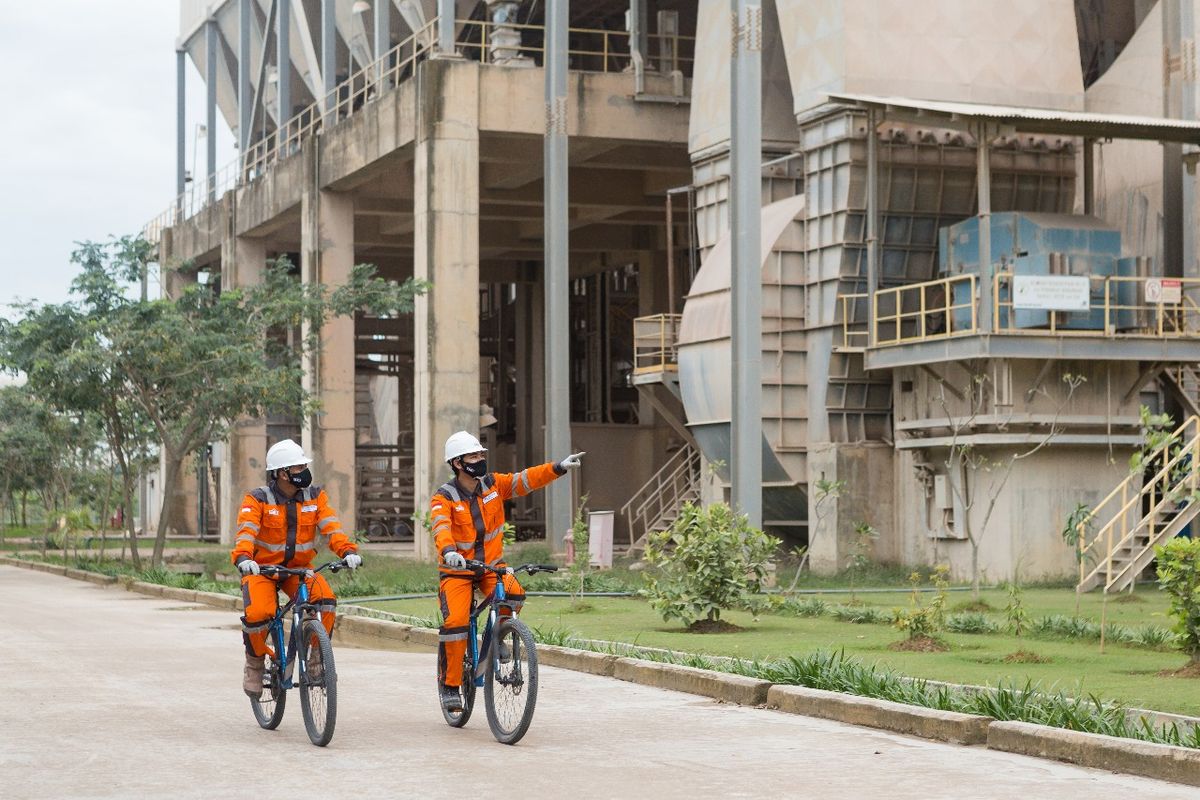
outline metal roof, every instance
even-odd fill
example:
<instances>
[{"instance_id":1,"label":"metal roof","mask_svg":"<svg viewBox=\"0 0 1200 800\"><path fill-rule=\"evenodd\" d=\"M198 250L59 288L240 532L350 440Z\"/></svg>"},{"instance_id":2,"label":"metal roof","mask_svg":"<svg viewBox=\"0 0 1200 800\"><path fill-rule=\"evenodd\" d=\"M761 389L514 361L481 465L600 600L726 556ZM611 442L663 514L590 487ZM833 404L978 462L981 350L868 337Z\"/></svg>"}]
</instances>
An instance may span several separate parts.
<instances>
[{"instance_id":1,"label":"metal roof","mask_svg":"<svg viewBox=\"0 0 1200 800\"><path fill-rule=\"evenodd\" d=\"M996 105L855 94L828 94L830 102L883 110L888 116L926 124L960 128L971 122L987 122L1011 127L1020 132L1094 138L1133 139L1200 144L1200 122L1167 118L1071 111L1040 108L1024 108Z\"/></svg>"}]
</instances>

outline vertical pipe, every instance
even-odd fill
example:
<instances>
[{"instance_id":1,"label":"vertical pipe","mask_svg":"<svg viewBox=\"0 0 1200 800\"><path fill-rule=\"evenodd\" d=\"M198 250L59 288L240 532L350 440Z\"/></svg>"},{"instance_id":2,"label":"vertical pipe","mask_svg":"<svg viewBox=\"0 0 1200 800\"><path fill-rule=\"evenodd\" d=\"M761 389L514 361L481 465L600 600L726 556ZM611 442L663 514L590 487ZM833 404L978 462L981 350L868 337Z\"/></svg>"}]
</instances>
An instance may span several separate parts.
<instances>
[{"instance_id":1,"label":"vertical pipe","mask_svg":"<svg viewBox=\"0 0 1200 800\"><path fill-rule=\"evenodd\" d=\"M176 50L177 75L177 121L176 142L177 148L176 171L176 189L177 197L184 193L186 185L186 55L184 49Z\"/></svg>"},{"instance_id":2,"label":"vertical pipe","mask_svg":"<svg viewBox=\"0 0 1200 800\"><path fill-rule=\"evenodd\" d=\"M319 107L323 115L330 111L335 101L333 96L336 88L336 50L337 36L335 10L336 0L321 0L321 68L323 96Z\"/></svg>"},{"instance_id":3,"label":"vertical pipe","mask_svg":"<svg viewBox=\"0 0 1200 800\"><path fill-rule=\"evenodd\" d=\"M277 28L276 32L277 54L276 58L278 111L277 119L278 129L278 144L282 149L287 137L286 123L291 117L290 81L291 73L290 44L290 10L291 0L277 0Z\"/></svg>"},{"instance_id":4,"label":"vertical pipe","mask_svg":"<svg viewBox=\"0 0 1200 800\"><path fill-rule=\"evenodd\" d=\"M732 450L732 500L735 510L746 515L750 525L760 529L762 522L761 322L761 276L762 260L760 234L761 194L761 6L744 0L733 0L735 40L732 62L731 98L731 232L733 237L732 282L732 367L733 377Z\"/></svg>"},{"instance_id":5,"label":"vertical pipe","mask_svg":"<svg viewBox=\"0 0 1200 800\"><path fill-rule=\"evenodd\" d=\"M635 95L640 95L644 93L645 56L647 51L647 35L648 11L646 0L630 0L628 12L629 18L629 46L635 79ZM607 57L605 69L607 72Z\"/></svg>"},{"instance_id":6,"label":"vertical pipe","mask_svg":"<svg viewBox=\"0 0 1200 800\"><path fill-rule=\"evenodd\" d=\"M547 459L559 459L568 454L570 446L568 281L569 277L568 216L568 144L566 128L567 89L567 33L569 14L567 0L546 4L545 98L547 127L544 144L545 176L545 260L544 269L546 425L545 446ZM563 547L561 538L571 526L571 487L568 481L558 481L548 487L546 501L547 539L555 551Z\"/></svg>"},{"instance_id":7,"label":"vertical pipe","mask_svg":"<svg viewBox=\"0 0 1200 800\"><path fill-rule=\"evenodd\" d=\"M217 57L217 26L214 18L210 18L205 26L206 70L206 160L207 164L206 175L206 194L208 201L213 201L216 193L216 127Z\"/></svg>"},{"instance_id":8,"label":"vertical pipe","mask_svg":"<svg viewBox=\"0 0 1200 800\"><path fill-rule=\"evenodd\" d=\"M387 66L380 61L390 51L390 13L392 0L375 0L373 5L374 13L374 56L377 63L375 78L381 80Z\"/></svg>"},{"instance_id":9,"label":"vertical pipe","mask_svg":"<svg viewBox=\"0 0 1200 800\"><path fill-rule=\"evenodd\" d=\"M1182 275L1183 243L1182 191L1182 145L1175 143L1163 143L1163 234L1161 275L1177 277ZM1179 84L1173 76L1176 70L1183 71L1184 62L1182 50L1180 20L1181 0L1163 0L1163 116L1177 119L1181 114Z\"/></svg>"},{"instance_id":10,"label":"vertical pipe","mask_svg":"<svg viewBox=\"0 0 1200 800\"><path fill-rule=\"evenodd\" d=\"M874 346L875 308L874 298L878 290L878 268L879 258L878 235L878 166L877 119L876 112L873 108L868 111L867 128L867 223L867 270L868 346Z\"/></svg>"},{"instance_id":11,"label":"vertical pipe","mask_svg":"<svg viewBox=\"0 0 1200 800\"><path fill-rule=\"evenodd\" d=\"M254 106L254 95L251 83L251 29L252 13L251 4L254 0L239 0L238 69L238 86L237 90L238 112L238 141L239 153L243 159L250 143Z\"/></svg>"},{"instance_id":12,"label":"vertical pipe","mask_svg":"<svg viewBox=\"0 0 1200 800\"><path fill-rule=\"evenodd\" d=\"M1094 139L1084 137L1083 142L1083 210L1085 215L1093 215L1095 211L1094 162Z\"/></svg>"},{"instance_id":13,"label":"vertical pipe","mask_svg":"<svg viewBox=\"0 0 1200 800\"><path fill-rule=\"evenodd\" d=\"M455 0L438 0L438 51L444 55L453 55L455 51Z\"/></svg>"},{"instance_id":14,"label":"vertical pipe","mask_svg":"<svg viewBox=\"0 0 1200 800\"><path fill-rule=\"evenodd\" d=\"M675 312L675 273L672 193L668 191L666 195L666 260L668 284L668 313L673 316Z\"/></svg>"},{"instance_id":15,"label":"vertical pipe","mask_svg":"<svg viewBox=\"0 0 1200 800\"><path fill-rule=\"evenodd\" d=\"M1196 119L1197 106L1196 87L1196 33L1195 0L1181 0L1180 17L1182 62L1181 97L1180 117L1191 122ZM1194 167L1184 174L1181 163L1181 204L1182 240L1181 244L1182 276L1193 277L1197 276L1196 239L1196 228L1197 222L1195 188L1196 175ZM1188 149L1195 152L1194 146Z\"/></svg>"},{"instance_id":16,"label":"vertical pipe","mask_svg":"<svg viewBox=\"0 0 1200 800\"><path fill-rule=\"evenodd\" d=\"M977 175L980 257L980 282L978 324L980 331L984 333L992 333L994 321L992 317L993 273L993 262L991 248L990 129L987 123L979 122L976 128L977 150Z\"/></svg>"}]
</instances>

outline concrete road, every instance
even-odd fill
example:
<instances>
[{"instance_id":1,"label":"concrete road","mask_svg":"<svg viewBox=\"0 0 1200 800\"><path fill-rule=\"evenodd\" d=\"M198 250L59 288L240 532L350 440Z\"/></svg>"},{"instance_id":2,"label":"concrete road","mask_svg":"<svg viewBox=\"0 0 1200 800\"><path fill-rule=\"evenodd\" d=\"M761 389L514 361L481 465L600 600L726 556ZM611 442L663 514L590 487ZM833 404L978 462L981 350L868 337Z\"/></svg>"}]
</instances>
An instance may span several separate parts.
<instances>
[{"instance_id":1,"label":"concrete road","mask_svg":"<svg viewBox=\"0 0 1200 800\"><path fill-rule=\"evenodd\" d=\"M817 798L1089 798L1125 795L1140 799L1196 797L1196 789L974 748L947 745L771 711L725 705L695 697L562 670L544 668L537 714L529 734L514 748L493 741L482 710L463 731L446 727L435 704L433 654L338 648L339 710L336 736L325 750L309 744L294 694L278 731L258 729L239 685L242 653L235 615L16 568L0 566L0 591L7 606L0 645L0 798L211 798L300 795L324 798L474 797L492 791L499 797L594 798L796 797Z\"/></svg>"}]
</instances>

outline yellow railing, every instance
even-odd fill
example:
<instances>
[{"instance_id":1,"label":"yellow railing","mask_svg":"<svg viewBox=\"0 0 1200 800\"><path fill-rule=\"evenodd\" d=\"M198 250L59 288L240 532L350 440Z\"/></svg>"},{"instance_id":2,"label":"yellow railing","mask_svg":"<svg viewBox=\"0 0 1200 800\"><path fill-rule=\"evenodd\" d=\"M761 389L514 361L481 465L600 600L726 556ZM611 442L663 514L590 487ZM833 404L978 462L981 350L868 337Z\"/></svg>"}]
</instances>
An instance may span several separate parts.
<instances>
[{"instance_id":1,"label":"yellow railing","mask_svg":"<svg viewBox=\"0 0 1200 800\"><path fill-rule=\"evenodd\" d=\"M677 352L676 343L682 314L659 314L634 319L634 374L640 374L677 371Z\"/></svg>"},{"instance_id":2,"label":"yellow railing","mask_svg":"<svg viewBox=\"0 0 1200 800\"><path fill-rule=\"evenodd\" d=\"M1167 526L1159 520L1162 512L1174 510L1180 500L1195 496L1200 462L1200 418L1192 416L1172 432L1169 438L1143 458L1150 468L1161 464L1153 476L1147 479L1143 473L1131 473L1088 513L1076 526L1080 541L1079 587L1097 577L1106 592L1114 584L1115 553L1129 548L1129 563L1158 543L1157 538ZM1136 541L1139 536L1146 539L1141 545ZM1093 529L1094 533L1088 539L1088 531ZM1101 519L1105 523L1095 529Z\"/></svg>"},{"instance_id":3,"label":"yellow railing","mask_svg":"<svg viewBox=\"0 0 1200 800\"><path fill-rule=\"evenodd\" d=\"M869 346L870 342L869 322L865 319L855 319L857 307L860 303L865 307L868 294L864 293L838 295L839 311L842 322L842 350L862 350Z\"/></svg>"},{"instance_id":4,"label":"yellow railing","mask_svg":"<svg viewBox=\"0 0 1200 800\"><path fill-rule=\"evenodd\" d=\"M879 290L874 295L873 340L876 346L903 343L911 343L977 333L977 275L965 274L926 282Z\"/></svg>"},{"instance_id":5,"label":"yellow railing","mask_svg":"<svg viewBox=\"0 0 1200 800\"><path fill-rule=\"evenodd\" d=\"M143 226L143 237L154 243L160 240L162 230L187 219L230 190L257 178L276 162L298 151L302 140L350 116L381 95L413 75L417 62L429 56L437 42L437 22L436 18L392 48L384 56L358 70L335 87L328 95L298 112L270 134L247 148L237 159L221 168L212 178L196 179L170 206ZM622 71L630 65L629 33L596 29L571 29L570 69L576 71ZM680 70L690 74L695 44L694 37L651 35L647 61L663 71ZM475 30L478 41L457 42L457 50L484 63L498 63L491 52L496 28L537 31L530 39L541 41L542 26L496 24L487 21L461 20L456 24L467 31ZM526 46L518 36L515 42L503 42L498 49L508 56L524 55L541 61L542 45Z\"/></svg>"},{"instance_id":6,"label":"yellow railing","mask_svg":"<svg viewBox=\"0 0 1200 800\"><path fill-rule=\"evenodd\" d=\"M541 65L544 39L542 26L510 23L497 24L486 20L468 20L457 23L462 26L458 48L464 55L484 63L508 63L522 57ZM574 71L621 72L631 67L630 34L624 31L599 29L571 28L568 32L570 46L568 50L569 68ZM680 71L690 75L694 58L695 38L685 36L652 34L647 37L649 52L643 54L648 70L664 72Z\"/></svg>"},{"instance_id":7,"label":"yellow railing","mask_svg":"<svg viewBox=\"0 0 1200 800\"><path fill-rule=\"evenodd\" d=\"M1034 331L1044 331L1061 336L1130 336L1160 338L1186 338L1200 336L1200 308L1191 297L1200 291L1200 278L1129 277L1088 275L1091 307L1088 311L1041 311L1015 308L1013 298L1013 272L1001 272L994 275L993 314L995 332L1001 334L1028 334ZM1147 293L1153 283L1161 287L1165 280L1178 281L1180 300L1168 302L1147 300ZM1036 318L1037 323L1021 324ZM1080 320L1086 320L1083 326L1079 325Z\"/></svg>"}]
</instances>

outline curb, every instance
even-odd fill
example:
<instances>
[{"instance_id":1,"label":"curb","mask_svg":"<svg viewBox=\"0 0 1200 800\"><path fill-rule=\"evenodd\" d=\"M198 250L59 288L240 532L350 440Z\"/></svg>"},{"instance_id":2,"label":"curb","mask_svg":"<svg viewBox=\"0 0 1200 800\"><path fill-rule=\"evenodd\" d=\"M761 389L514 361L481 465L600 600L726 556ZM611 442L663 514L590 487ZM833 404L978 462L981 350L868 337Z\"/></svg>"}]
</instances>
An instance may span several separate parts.
<instances>
[{"instance_id":1,"label":"curb","mask_svg":"<svg viewBox=\"0 0 1200 800\"><path fill-rule=\"evenodd\" d=\"M1021 722L1006 721L797 686L773 685L767 681L684 666L672 665L553 645L538 645L539 658L542 664L750 706L767 706L785 712L964 745L986 745L989 749L1200 787L1200 750L1068 730ZM0 563L108 586L121 585L129 591L240 612L241 597L126 580L75 569L0 556ZM408 642L436 648L439 631L356 614L349 605L338 615L336 633L354 643L391 649L389 642Z\"/></svg>"},{"instance_id":2,"label":"curb","mask_svg":"<svg viewBox=\"0 0 1200 800\"><path fill-rule=\"evenodd\" d=\"M931 739L967 745L981 745L987 743L989 726L994 722L993 718L912 706L892 701L855 696L832 691L785 685L772 685L767 694L766 705L784 712L827 719Z\"/></svg>"},{"instance_id":3,"label":"curb","mask_svg":"<svg viewBox=\"0 0 1200 800\"><path fill-rule=\"evenodd\" d=\"M654 687L707 696L721 701L753 706L765 704L771 684L767 681L684 666L666 664L622 657L615 660L613 674L615 678Z\"/></svg>"},{"instance_id":4,"label":"curb","mask_svg":"<svg viewBox=\"0 0 1200 800\"><path fill-rule=\"evenodd\" d=\"M989 749L1068 762L1083 766L1196 786L1200 786L1200 750L1145 742L1013 721L992 722L987 731L987 745Z\"/></svg>"}]
</instances>

